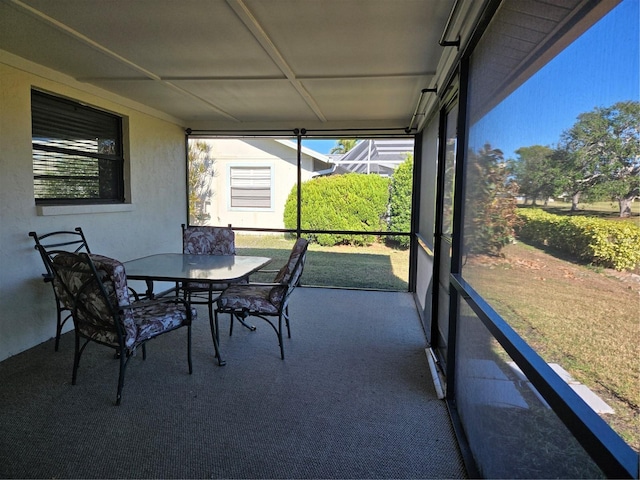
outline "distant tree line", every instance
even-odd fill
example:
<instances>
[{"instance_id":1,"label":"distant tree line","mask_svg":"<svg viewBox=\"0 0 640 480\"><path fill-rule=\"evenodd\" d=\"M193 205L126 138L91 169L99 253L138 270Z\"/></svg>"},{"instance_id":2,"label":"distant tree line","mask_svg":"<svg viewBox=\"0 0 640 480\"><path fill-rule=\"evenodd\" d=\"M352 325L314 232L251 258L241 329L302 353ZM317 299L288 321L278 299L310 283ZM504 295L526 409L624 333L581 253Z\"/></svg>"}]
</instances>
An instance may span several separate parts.
<instances>
[{"instance_id":1,"label":"distant tree line","mask_svg":"<svg viewBox=\"0 0 640 480\"><path fill-rule=\"evenodd\" d=\"M510 174L517 184L521 196L535 204L537 200L545 201L551 197L565 195L572 200L571 210L577 210L579 201L613 200L618 202L620 218L630 216L632 202L640 196L640 101L623 101L608 107L598 107L591 111L579 115L576 123L562 134L557 148L535 145L516 150L517 158L509 161Z\"/></svg>"}]
</instances>

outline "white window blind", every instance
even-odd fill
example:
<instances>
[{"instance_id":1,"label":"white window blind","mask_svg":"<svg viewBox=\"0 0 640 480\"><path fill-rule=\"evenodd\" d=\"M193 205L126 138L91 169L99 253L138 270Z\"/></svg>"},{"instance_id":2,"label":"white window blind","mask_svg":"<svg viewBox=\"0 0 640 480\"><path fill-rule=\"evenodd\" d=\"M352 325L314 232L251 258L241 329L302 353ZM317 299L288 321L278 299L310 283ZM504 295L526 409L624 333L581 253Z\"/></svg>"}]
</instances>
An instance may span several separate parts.
<instances>
[{"instance_id":1,"label":"white window blind","mask_svg":"<svg viewBox=\"0 0 640 480\"><path fill-rule=\"evenodd\" d=\"M266 209L272 207L271 200L271 167L245 166L230 167L230 181L231 203L231 208L251 208Z\"/></svg>"},{"instance_id":2,"label":"white window blind","mask_svg":"<svg viewBox=\"0 0 640 480\"><path fill-rule=\"evenodd\" d=\"M124 199L122 131L121 117L69 100L32 90L32 137L35 204L123 203Z\"/></svg>"}]
</instances>

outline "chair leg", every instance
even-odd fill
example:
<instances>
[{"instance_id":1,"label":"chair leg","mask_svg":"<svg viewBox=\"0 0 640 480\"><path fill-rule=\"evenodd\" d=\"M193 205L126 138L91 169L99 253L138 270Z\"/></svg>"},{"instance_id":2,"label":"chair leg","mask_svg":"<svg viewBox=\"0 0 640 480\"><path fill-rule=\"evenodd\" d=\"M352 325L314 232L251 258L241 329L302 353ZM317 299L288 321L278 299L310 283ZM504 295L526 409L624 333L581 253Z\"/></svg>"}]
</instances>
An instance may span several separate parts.
<instances>
[{"instance_id":1,"label":"chair leg","mask_svg":"<svg viewBox=\"0 0 640 480\"><path fill-rule=\"evenodd\" d=\"M218 340L219 336L218 331L218 314L217 310L214 310L214 318L210 318L210 326L213 344L214 345L215 357L217 358L219 366L223 366L226 365L226 361L223 360L220 353Z\"/></svg>"},{"instance_id":2,"label":"chair leg","mask_svg":"<svg viewBox=\"0 0 640 480\"><path fill-rule=\"evenodd\" d=\"M129 355L121 351L120 358L120 362L119 373L117 394L115 406L119 406L121 403L122 391L124 386L124 382L125 372L128 361Z\"/></svg>"},{"instance_id":3,"label":"chair leg","mask_svg":"<svg viewBox=\"0 0 640 480\"><path fill-rule=\"evenodd\" d=\"M191 325L188 325L187 328L188 331L187 336L188 336L187 340L188 344L187 347L188 360L189 374L192 374L193 369L192 368L192 334Z\"/></svg>"},{"instance_id":4,"label":"chair leg","mask_svg":"<svg viewBox=\"0 0 640 480\"><path fill-rule=\"evenodd\" d=\"M81 353L80 346L80 337L76 330L75 338L74 357L74 361L72 375L72 385L76 385L77 373Z\"/></svg>"},{"instance_id":5,"label":"chair leg","mask_svg":"<svg viewBox=\"0 0 640 480\"><path fill-rule=\"evenodd\" d=\"M282 329L282 323L283 313L280 313L279 317L278 324L277 334L280 348L281 357L284 361L284 350L283 346Z\"/></svg>"},{"instance_id":6,"label":"chair leg","mask_svg":"<svg viewBox=\"0 0 640 480\"><path fill-rule=\"evenodd\" d=\"M245 319L249 316L248 311L244 310L240 313L235 314L235 318L246 328L251 331L255 331L257 326L247 323ZM232 323L234 315L232 312ZM231 336L231 331L230 334Z\"/></svg>"},{"instance_id":7,"label":"chair leg","mask_svg":"<svg viewBox=\"0 0 640 480\"><path fill-rule=\"evenodd\" d=\"M54 351L58 352L62 326L62 322L60 304L59 304L56 299L57 307L57 318L56 333Z\"/></svg>"},{"instance_id":8,"label":"chair leg","mask_svg":"<svg viewBox=\"0 0 640 480\"><path fill-rule=\"evenodd\" d=\"M286 305L284 313L286 326L287 328L288 338L291 338L290 326L289 317L288 305Z\"/></svg>"}]
</instances>

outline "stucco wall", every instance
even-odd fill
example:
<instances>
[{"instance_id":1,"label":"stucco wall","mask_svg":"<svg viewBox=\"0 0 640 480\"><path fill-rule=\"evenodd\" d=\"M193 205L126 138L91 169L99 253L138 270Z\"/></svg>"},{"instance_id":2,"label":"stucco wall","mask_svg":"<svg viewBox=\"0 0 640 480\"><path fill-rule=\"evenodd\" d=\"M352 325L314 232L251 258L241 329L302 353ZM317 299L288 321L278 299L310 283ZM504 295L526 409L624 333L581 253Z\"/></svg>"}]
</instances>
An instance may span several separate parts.
<instances>
[{"instance_id":1,"label":"stucco wall","mask_svg":"<svg viewBox=\"0 0 640 480\"><path fill-rule=\"evenodd\" d=\"M107 93L92 89L35 65L31 68L8 60L6 55L0 55L0 360L16 354L55 336L55 315L53 294L50 286L43 283L41 274L45 269L28 232L34 230L39 233L83 227L93 252L124 260L165 251L181 251L180 224L186 220L185 149L183 128L175 123L148 112L143 113L136 105ZM31 141L30 93L32 86L113 112L125 117L125 138L127 189L127 205L117 208L64 208L62 214L39 215L34 201Z\"/></svg>"},{"instance_id":2,"label":"stucco wall","mask_svg":"<svg viewBox=\"0 0 640 480\"><path fill-rule=\"evenodd\" d=\"M283 216L285 203L292 188L297 182L297 150L282 144L273 139L218 139L214 140L204 140L211 145L211 155L215 160L215 176L213 180L214 193L207 211L212 216L207 223L211 225L224 225L231 224L235 227L270 228L284 228ZM263 165L272 167L273 191L273 209L231 209L229 198L229 166L246 166L248 165ZM303 182L311 178L313 171L313 159L303 152L301 160Z\"/></svg>"}]
</instances>

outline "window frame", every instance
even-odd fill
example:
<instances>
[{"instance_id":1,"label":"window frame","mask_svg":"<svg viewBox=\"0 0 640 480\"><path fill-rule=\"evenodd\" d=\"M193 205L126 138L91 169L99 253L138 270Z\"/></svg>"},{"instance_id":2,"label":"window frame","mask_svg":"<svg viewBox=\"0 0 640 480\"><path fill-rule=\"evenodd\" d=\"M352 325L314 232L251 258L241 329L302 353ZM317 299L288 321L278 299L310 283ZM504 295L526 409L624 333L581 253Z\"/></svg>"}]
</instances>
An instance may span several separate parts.
<instances>
[{"instance_id":1,"label":"window frame","mask_svg":"<svg viewBox=\"0 0 640 480\"><path fill-rule=\"evenodd\" d=\"M34 198L36 206L112 205L125 203L123 117L83 103L79 101L55 95L33 88L31 92L32 134L32 155ZM82 187L83 182L93 182L92 187L97 190L97 194L82 196L73 192L68 196L39 196L38 180L50 180L56 177L65 177L64 184ZM59 162L65 167L79 166L84 159L88 160L86 165L94 170L94 175L86 175L83 171L78 175L48 175L39 171L51 160ZM83 148L79 141L75 147L70 141L89 138L103 138L113 141L113 150L107 153L94 151L89 148ZM65 125L60 122L59 118L69 118L69 130L64 130ZM44 160L37 158L43 154L50 156L50 160ZM38 134L46 139L44 143L36 141ZM104 137L96 136L96 130L99 134L103 127ZM74 119L68 114L73 111ZM55 194L55 185L52 190Z\"/></svg>"}]
</instances>

